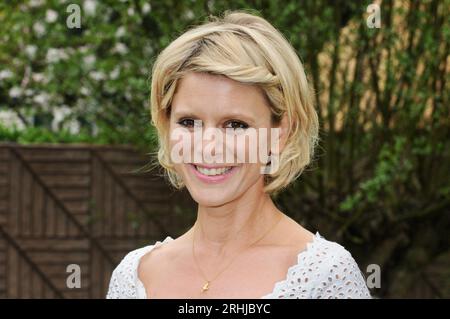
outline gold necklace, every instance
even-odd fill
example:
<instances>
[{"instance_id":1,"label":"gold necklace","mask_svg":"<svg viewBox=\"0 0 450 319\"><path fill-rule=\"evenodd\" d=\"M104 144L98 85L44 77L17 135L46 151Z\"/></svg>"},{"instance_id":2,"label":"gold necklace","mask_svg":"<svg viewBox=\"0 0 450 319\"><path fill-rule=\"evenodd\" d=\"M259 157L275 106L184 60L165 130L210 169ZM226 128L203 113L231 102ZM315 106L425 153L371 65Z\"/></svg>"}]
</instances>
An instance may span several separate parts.
<instances>
[{"instance_id":1,"label":"gold necklace","mask_svg":"<svg viewBox=\"0 0 450 319\"><path fill-rule=\"evenodd\" d=\"M280 214L281 216L273 226L274 227L269 227L269 229L262 236L240 251L241 252L236 253L226 267L224 268L217 274L211 279L208 279L207 277L199 265L195 255L194 243L195 239L196 227L197 223L194 225L192 245L192 252L195 263L198 270L202 276L205 281L205 283L202 287L201 293L202 292L203 293L207 291L210 287L210 283L222 274L232 263L239 254L240 253L248 249L266 237L278 224L281 220L283 216L284 215Z\"/></svg>"}]
</instances>

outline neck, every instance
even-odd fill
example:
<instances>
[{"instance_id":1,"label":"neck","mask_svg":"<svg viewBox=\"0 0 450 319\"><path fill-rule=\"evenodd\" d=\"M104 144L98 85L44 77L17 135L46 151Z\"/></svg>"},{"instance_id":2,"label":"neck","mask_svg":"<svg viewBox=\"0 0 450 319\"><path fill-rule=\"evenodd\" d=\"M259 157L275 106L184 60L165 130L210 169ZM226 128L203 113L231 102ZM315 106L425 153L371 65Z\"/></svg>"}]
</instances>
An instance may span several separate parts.
<instances>
[{"instance_id":1,"label":"neck","mask_svg":"<svg viewBox=\"0 0 450 319\"><path fill-rule=\"evenodd\" d=\"M223 253L223 248L227 243L227 249L231 246L237 247L249 244L263 234L267 229L273 225L281 212L277 209L269 195L263 192L262 189L254 190L249 189L243 196L221 206L215 207L206 207L199 204L196 224L195 237L196 244L204 249L209 251L213 255L219 255Z\"/></svg>"}]
</instances>

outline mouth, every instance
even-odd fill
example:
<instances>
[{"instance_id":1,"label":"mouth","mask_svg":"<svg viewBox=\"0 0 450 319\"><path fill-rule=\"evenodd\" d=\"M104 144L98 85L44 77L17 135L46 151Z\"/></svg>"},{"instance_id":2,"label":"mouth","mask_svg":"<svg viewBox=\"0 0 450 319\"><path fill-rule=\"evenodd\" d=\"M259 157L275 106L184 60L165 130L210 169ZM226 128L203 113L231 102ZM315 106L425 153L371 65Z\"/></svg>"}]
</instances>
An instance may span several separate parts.
<instances>
[{"instance_id":1,"label":"mouth","mask_svg":"<svg viewBox=\"0 0 450 319\"><path fill-rule=\"evenodd\" d=\"M237 170L237 166L233 166L211 167L197 165L193 164L188 164L192 169L197 177L203 182L214 183L221 182L227 179Z\"/></svg>"}]
</instances>

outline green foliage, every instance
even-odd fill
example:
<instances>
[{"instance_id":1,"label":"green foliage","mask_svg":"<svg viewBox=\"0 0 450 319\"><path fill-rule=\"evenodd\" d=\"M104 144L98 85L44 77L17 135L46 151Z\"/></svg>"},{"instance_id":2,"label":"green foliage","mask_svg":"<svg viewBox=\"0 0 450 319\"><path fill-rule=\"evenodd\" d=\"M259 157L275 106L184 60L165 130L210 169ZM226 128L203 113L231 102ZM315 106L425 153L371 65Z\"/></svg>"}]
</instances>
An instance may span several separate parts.
<instances>
[{"instance_id":1,"label":"green foliage","mask_svg":"<svg viewBox=\"0 0 450 319\"><path fill-rule=\"evenodd\" d=\"M151 4L147 1L71 1L70 4L80 4L82 29L69 29L66 25L68 2L55 0L0 3L0 20L2 27L0 31L0 72L4 72L0 79L0 111L9 111L15 115L15 122L27 127L44 127L60 135L57 131L70 127L75 120L85 134L92 135L99 142L105 143L116 142L143 145L142 137L149 138L146 149L153 149L154 143L149 128L149 77L152 63L156 53L172 39L174 34L198 17L202 6L175 1ZM171 12L178 9L187 13L172 20ZM56 113L63 113L63 118L55 121ZM187 15L188 9L197 10ZM43 140L51 140L47 135Z\"/></svg>"},{"instance_id":2,"label":"green foliage","mask_svg":"<svg viewBox=\"0 0 450 319\"><path fill-rule=\"evenodd\" d=\"M389 196L392 197L398 196L394 187L395 185L407 182L409 175L413 169L413 165L405 154L404 150L406 143L406 139L402 137L397 137L393 145L384 145L379 154L373 176L365 181L361 181L356 192L345 199L340 205L340 210L347 211L356 210L360 206L366 206L375 203L381 197L385 198Z\"/></svg>"}]
</instances>

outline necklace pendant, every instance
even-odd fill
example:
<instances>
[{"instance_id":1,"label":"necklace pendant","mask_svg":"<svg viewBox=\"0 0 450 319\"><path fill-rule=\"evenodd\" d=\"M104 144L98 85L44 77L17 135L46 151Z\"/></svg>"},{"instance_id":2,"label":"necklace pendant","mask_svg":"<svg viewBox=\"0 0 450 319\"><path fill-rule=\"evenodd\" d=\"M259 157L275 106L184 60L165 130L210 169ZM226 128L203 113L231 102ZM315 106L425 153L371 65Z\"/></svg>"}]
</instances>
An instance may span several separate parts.
<instances>
[{"instance_id":1,"label":"necklace pendant","mask_svg":"<svg viewBox=\"0 0 450 319\"><path fill-rule=\"evenodd\" d=\"M209 288L209 283L211 282L207 281L202 288L202 292L204 292L208 290Z\"/></svg>"}]
</instances>

